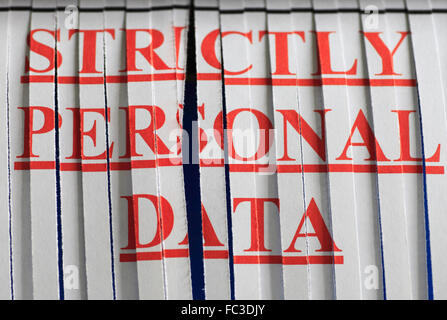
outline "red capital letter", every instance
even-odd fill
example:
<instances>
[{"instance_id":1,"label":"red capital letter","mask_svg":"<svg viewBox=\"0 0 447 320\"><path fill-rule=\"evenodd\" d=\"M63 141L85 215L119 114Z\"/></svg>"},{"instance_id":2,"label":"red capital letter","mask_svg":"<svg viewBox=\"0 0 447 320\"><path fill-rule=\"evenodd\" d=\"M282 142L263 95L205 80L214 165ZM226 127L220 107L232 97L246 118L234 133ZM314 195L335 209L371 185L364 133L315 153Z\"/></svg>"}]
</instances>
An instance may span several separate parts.
<instances>
[{"instance_id":1,"label":"red capital letter","mask_svg":"<svg viewBox=\"0 0 447 320\"><path fill-rule=\"evenodd\" d=\"M39 42L34 38L34 34L38 32L45 32L51 35L56 38L56 41L60 41L60 29L55 34L55 30L39 29L35 29L30 32L27 38L27 42L30 48L30 51L34 52L42 56L48 60L49 64L48 68L42 69L36 69L30 66L30 62L28 57L24 58L26 59L25 64L26 68L25 72L31 71L38 73L44 73L49 71L53 69L55 64L55 48L51 47ZM59 68L62 62L62 57L61 53L57 50L57 59L58 63L57 68Z\"/></svg>"},{"instance_id":2,"label":"red capital letter","mask_svg":"<svg viewBox=\"0 0 447 320\"><path fill-rule=\"evenodd\" d=\"M148 248L153 247L161 243L162 240L166 240L170 234L173 228L174 219L173 210L167 199L162 196L158 197L150 194L136 194L132 196L124 196L120 197L127 200L128 206L128 245L122 249L127 249ZM140 242L139 213L139 199L145 199L150 201L155 208L157 221L156 229L156 233L154 237L150 242L143 244Z\"/></svg>"},{"instance_id":3,"label":"red capital letter","mask_svg":"<svg viewBox=\"0 0 447 320\"><path fill-rule=\"evenodd\" d=\"M288 34L298 34L305 43L305 34L303 31L285 32L278 32L260 31L259 36L259 42L263 38L265 34L274 35L275 47L275 52L276 70L272 75L292 75L295 73L290 73L289 68L288 42Z\"/></svg>"},{"instance_id":4,"label":"red capital letter","mask_svg":"<svg viewBox=\"0 0 447 320\"><path fill-rule=\"evenodd\" d=\"M391 110L391 112L397 113L398 117L399 126L400 148L400 158L393 161L422 161L422 158L415 158L411 156L410 151L410 143L409 124L409 120L410 114L417 111L411 110ZM431 162L439 162L440 156L440 144L438 144L437 148L434 154L429 158L424 161Z\"/></svg>"},{"instance_id":5,"label":"red capital letter","mask_svg":"<svg viewBox=\"0 0 447 320\"><path fill-rule=\"evenodd\" d=\"M221 70L222 67L216 55L215 48L216 41L220 33L219 28L210 32L204 39L202 43L201 49L202 55L205 61L211 66L219 70ZM221 37L223 38L228 35L234 34L243 36L249 40L250 44L252 44L252 31L246 32L248 33L243 33L235 31L228 31L226 32L222 32ZM230 75L237 75L242 74L246 72L252 68L252 64L246 68L240 71L231 71L224 69L224 73Z\"/></svg>"},{"instance_id":6,"label":"red capital letter","mask_svg":"<svg viewBox=\"0 0 447 320\"><path fill-rule=\"evenodd\" d=\"M126 111L126 123L127 125L126 132L129 137L125 140L128 142L125 155L119 157L122 158L127 158L141 156L143 155L136 152L136 137L138 133L145 142L155 154L169 154L170 150L156 133L156 131L162 127L165 121L165 115L162 109L156 106L138 105L140 106L130 106L127 108L123 107L119 109ZM136 130L136 111L137 109L149 111L151 117L151 121L148 127Z\"/></svg>"},{"instance_id":7,"label":"red capital letter","mask_svg":"<svg viewBox=\"0 0 447 320\"><path fill-rule=\"evenodd\" d=\"M323 110L314 110L314 112L319 113L321 120L321 139L317 134L303 118L294 110L276 110L283 115L284 149L284 156L277 161L286 161L295 160L288 156L288 150L287 143L288 145L287 123L290 123L297 133L301 135L324 162L326 159L325 134L325 116L328 111L331 111L331 109L327 109Z\"/></svg>"},{"instance_id":8,"label":"red capital letter","mask_svg":"<svg viewBox=\"0 0 447 320\"><path fill-rule=\"evenodd\" d=\"M78 73L102 73L96 70L96 59L97 37L98 33L106 32L110 34L114 40L115 38L115 29L94 30L90 30L70 29L69 32L68 39L70 40L73 35L78 32L84 34L83 45L83 56L82 61L83 65L81 71Z\"/></svg>"},{"instance_id":9,"label":"red capital letter","mask_svg":"<svg viewBox=\"0 0 447 320\"><path fill-rule=\"evenodd\" d=\"M351 132L347 142L342 153L336 160L353 160L347 156L347 151L350 146L362 146L366 147L371 157L364 160L367 161L390 161L384 154L378 142L375 137L374 133L371 128L362 110L360 110L354 123L351 129ZM355 143L357 142L352 142L352 137L356 129L357 129L362 138L363 142Z\"/></svg>"},{"instance_id":10,"label":"red capital letter","mask_svg":"<svg viewBox=\"0 0 447 320\"><path fill-rule=\"evenodd\" d=\"M136 52L139 52L148 62L151 65L157 70L161 70L176 69L168 67L162 59L155 53L155 49L159 48L163 44L164 40L163 34L159 30L153 29L126 29L126 52L127 56L126 69L120 70L121 72L130 71L140 71L144 70L136 67ZM136 36L137 32L143 32L149 34L151 37L151 43L146 47L140 48L136 48Z\"/></svg>"},{"instance_id":11,"label":"red capital letter","mask_svg":"<svg viewBox=\"0 0 447 320\"><path fill-rule=\"evenodd\" d=\"M335 33L335 31L330 31L328 32L315 32L317 36L317 40L319 57L319 62L318 71L311 75L328 74L336 74L355 75L357 70L357 64L358 60L356 58L350 70L346 71L333 71L331 64L331 59L330 44L329 37L331 33Z\"/></svg>"},{"instance_id":12,"label":"red capital letter","mask_svg":"<svg viewBox=\"0 0 447 320\"><path fill-rule=\"evenodd\" d=\"M303 215L300 221L299 225L290 245L284 252L301 252L301 250L295 249L295 245L296 241L299 237L317 237L318 241L320 242L321 248L315 251L320 252L337 252L341 251L335 244L325 224L324 220L321 215L321 213L313 197L307 209ZM313 233L301 233L304 223L307 218L308 218L315 232Z\"/></svg>"},{"instance_id":13,"label":"red capital letter","mask_svg":"<svg viewBox=\"0 0 447 320\"><path fill-rule=\"evenodd\" d=\"M174 29L175 46L176 56L176 69L178 70L182 70L185 68L181 68L179 65L179 57L181 41L182 33L186 28L187 27L173 27Z\"/></svg>"},{"instance_id":14,"label":"red capital letter","mask_svg":"<svg viewBox=\"0 0 447 320\"><path fill-rule=\"evenodd\" d=\"M279 208L279 198L235 198L233 203L235 212L238 205L243 202L249 202L251 215L250 217L251 223L251 245L249 249L245 249L244 251L254 251L258 252L265 251L272 251L265 248L264 231L264 203L269 202L273 203Z\"/></svg>"},{"instance_id":15,"label":"red capital letter","mask_svg":"<svg viewBox=\"0 0 447 320\"><path fill-rule=\"evenodd\" d=\"M267 116L259 110L247 108L240 108L232 111L227 114L227 121L228 143L230 150L230 156L235 159L245 161L258 160L268 153L273 141L270 137L270 132L273 128L273 125ZM236 116L242 112L251 112L257 119L260 137L259 141L259 145L254 155L250 157L245 157L238 154L235 149L233 141L233 126ZM222 127L222 113L219 113L214 122L214 132L216 141L222 149L224 149Z\"/></svg>"},{"instance_id":16,"label":"red capital letter","mask_svg":"<svg viewBox=\"0 0 447 320\"><path fill-rule=\"evenodd\" d=\"M86 156L84 153L84 137L89 137L92 141L94 146L96 147L96 136L97 138L96 129L96 119L93 123L92 127L89 131L85 131L85 114L89 112L98 113L105 118L105 110L102 108L66 108L73 112L73 152L71 156L66 159L107 159L107 150L101 154L96 156ZM109 157L112 157L114 143L112 142L109 149ZM110 122L110 110L108 107L107 111L108 115L108 122Z\"/></svg>"},{"instance_id":17,"label":"red capital letter","mask_svg":"<svg viewBox=\"0 0 447 320\"><path fill-rule=\"evenodd\" d=\"M24 121L24 153L16 158L23 158L40 157L37 155L33 154L32 148L33 144L33 136L36 134L43 134L49 132L55 128L55 112L51 108L39 106L32 106L28 107L19 107L18 109L23 110L25 114ZM41 128L36 130L33 126L34 122L34 111L39 111L43 114L44 118L44 122ZM62 124L62 120L59 114L59 128Z\"/></svg>"},{"instance_id":18,"label":"red capital letter","mask_svg":"<svg viewBox=\"0 0 447 320\"><path fill-rule=\"evenodd\" d=\"M203 241L203 245L204 247L213 246L224 246L224 244L220 242L215 231L210 219L203 205L203 203L201 207L202 219L202 227ZM178 244L180 245L184 245L188 244L188 236L187 234L183 241Z\"/></svg>"},{"instance_id":19,"label":"red capital letter","mask_svg":"<svg viewBox=\"0 0 447 320\"><path fill-rule=\"evenodd\" d=\"M410 33L408 32L397 32L401 34L401 37L397 44L391 52L380 37L381 32L362 32L369 41L379 55L382 61L382 72L374 75L402 75L394 72L393 65L393 59L394 55L406 36Z\"/></svg>"}]
</instances>

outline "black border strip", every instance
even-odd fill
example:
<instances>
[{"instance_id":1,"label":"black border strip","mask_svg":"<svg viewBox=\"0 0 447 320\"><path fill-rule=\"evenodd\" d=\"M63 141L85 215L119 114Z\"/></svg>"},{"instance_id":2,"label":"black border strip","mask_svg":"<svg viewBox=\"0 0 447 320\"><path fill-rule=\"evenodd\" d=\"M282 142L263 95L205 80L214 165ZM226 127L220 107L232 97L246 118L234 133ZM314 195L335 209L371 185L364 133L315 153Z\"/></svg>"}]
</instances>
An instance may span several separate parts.
<instances>
[{"instance_id":1,"label":"black border strip","mask_svg":"<svg viewBox=\"0 0 447 320\"><path fill-rule=\"evenodd\" d=\"M256 8L234 9L236 10L226 9L222 10L216 7L196 7L195 10L202 11L218 11L224 14L239 14L247 12L263 12L277 14L289 14L292 12L300 12L325 13L365 13L365 10L358 8L348 8L326 9L317 9L309 7L297 8L292 8L288 10L272 9L260 8ZM388 8L379 10L376 12L380 14L387 13L405 13L420 14L443 13L447 13L447 9L412 10L405 8Z\"/></svg>"},{"instance_id":2,"label":"black border strip","mask_svg":"<svg viewBox=\"0 0 447 320\"><path fill-rule=\"evenodd\" d=\"M223 14L239 14L247 12L263 12L277 14L289 14L292 12L308 12L325 14L323 13L365 13L365 9L357 8L317 9L309 7L297 8L292 8L288 10L260 8L230 9L226 9L222 10L217 7L195 7L194 10L205 11L218 11ZM143 8L128 8L124 6L119 6L115 7L109 6L93 8L86 8L78 7L79 12L92 12L115 11L138 12L142 12L159 11L177 9L189 9L189 5L172 5L168 6L159 6ZM399 13L422 14L443 13L447 13L447 9L436 8L424 10L413 10L405 8L388 8L379 10L376 12L380 14L389 13ZM30 6L10 6L8 7L0 7L0 11L24 11L43 12L64 11L65 7L58 6L53 8L37 8Z\"/></svg>"},{"instance_id":3,"label":"black border strip","mask_svg":"<svg viewBox=\"0 0 447 320\"><path fill-rule=\"evenodd\" d=\"M135 8L127 8L124 6L115 6L117 7L109 6L92 8L78 7L79 12L92 12L115 11L138 12L160 11L164 10L181 9L185 9L185 10L189 9L189 5L173 5L169 6L162 6ZM52 12L56 10L59 11L65 11L66 7L58 6L53 8L47 7L49 8L39 8L28 6L11 6L7 7L1 7L0 11L22 11L45 12Z\"/></svg>"}]
</instances>

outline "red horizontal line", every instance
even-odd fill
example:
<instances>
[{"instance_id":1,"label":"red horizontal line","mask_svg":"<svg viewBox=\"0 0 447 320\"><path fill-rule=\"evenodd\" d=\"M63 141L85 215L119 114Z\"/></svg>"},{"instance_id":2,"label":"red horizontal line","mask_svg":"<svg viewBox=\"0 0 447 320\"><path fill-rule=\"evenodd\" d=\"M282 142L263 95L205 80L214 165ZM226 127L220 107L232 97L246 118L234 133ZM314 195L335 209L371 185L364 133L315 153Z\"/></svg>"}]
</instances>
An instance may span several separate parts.
<instances>
[{"instance_id":1,"label":"red horizontal line","mask_svg":"<svg viewBox=\"0 0 447 320\"><path fill-rule=\"evenodd\" d=\"M158 260L162 260L162 252L158 251L159 252L146 252L128 253L124 253L120 254L120 262L130 262L141 261ZM165 249L163 252L163 256L166 258L184 258L189 256L189 249Z\"/></svg>"},{"instance_id":2,"label":"red horizontal line","mask_svg":"<svg viewBox=\"0 0 447 320\"><path fill-rule=\"evenodd\" d=\"M189 255L189 249L166 249L162 252L164 253L164 257L169 258L175 258L188 257Z\"/></svg>"},{"instance_id":3,"label":"red horizontal line","mask_svg":"<svg viewBox=\"0 0 447 320\"><path fill-rule=\"evenodd\" d=\"M106 83L117 83L140 82L162 81L175 80L185 80L185 73L166 73L164 74L151 74L129 75L116 75L106 76ZM104 76L58 76L57 78L59 84L104 84ZM21 76L21 83L54 83L54 76L40 75L33 75L29 76Z\"/></svg>"},{"instance_id":4,"label":"red horizontal line","mask_svg":"<svg viewBox=\"0 0 447 320\"><path fill-rule=\"evenodd\" d=\"M44 169L48 170L55 169L55 161L19 161L14 163L14 170L25 170L40 169Z\"/></svg>"},{"instance_id":5,"label":"red horizontal line","mask_svg":"<svg viewBox=\"0 0 447 320\"><path fill-rule=\"evenodd\" d=\"M259 172L266 171L266 169L270 166L266 164L229 164L229 168L230 172ZM272 171L275 172L276 170Z\"/></svg>"},{"instance_id":6,"label":"red horizontal line","mask_svg":"<svg viewBox=\"0 0 447 320\"><path fill-rule=\"evenodd\" d=\"M364 173L392 174L393 173L423 173L423 165L398 165L352 164L310 164L298 165L276 164L276 171L279 173L299 173L303 172L308 173L341 172ZM229 166L230 172L258 172L267 171L268 165L264 164L230 164ZM444 174L444 166L426 166L426 174Z\"/></svg>"},{"instance_id":7,"label":"red horizontal line","mask_svg":"<svg viewBox=\"0 0 447 320\"><path fill-rule=\"evenodd\" d=\"M278 165L278 172L344 172L367 173L377 173L381 174L388 173L423 173L423 165L395 165L355 164L322 164L320 165ZM444 174L444 166L426 166L426 174Z\"/></svg>"},{"instance_id":8,"label":"red horizontal line","mask_svg":"<svg viewBox=\"0 0 447 320\"><path fill-rule=\"evenodd\" d=\"M285 265L298 265L305 264L303 265L310 264L343 264L344 262L344 257L342 256L315 256L299 257L283 256L282 259L283 260L282 264Z\"/></svg>"},{"instance_id":9,"label":"red horizontal line","mask_svg":"<svg viewBox=\"0 0 447 320\"><path fill-rule=\"evenodd\" d=\"M182 159L177 158L173 159L167 158L162 159L152 160L135 160L123 162L110 162L110 170L113 171L127 170L145 168L149 168L173 166L182 166ZM71 171L94 172L103 172L107 171L107 162L99 163L83 163L79 162L71 163L62 163L60 165L60 171ZM55 161L18 161L14 163L14 170L55 170Z\"/></svg>"},{"instance_id":10,"label":"red horizontal line","mask_svg":"<svg viewBox=\"0 0 447 320\"><path fill-rule=\"evenodd\" d=\"M311 86L334 85L357 86L409 86L411 87L416 86L416 79L368 79L364 78L360 79L333 78L307 79L271 78L225 78L225 84L230 85L261 85L284 86Z\"/></svg>"},{"instance_id":11,"label":"red horizontal line","mask_svg":"<svg viewBox=\"0 0 447 320\"><path fill-rule=\"evenodd\" d=\"M108 76L106 77L107 83L113 83L134 82L139 82L156 81L179 80L184 80L185 78L185 74L183 73L168 73L164 74L146 74L138 75L116 76Z\"/></svg>"},{"instance_id":12,"label":"red horizontal line","mask_svg":"<svg viewBox=\"0 0 447 320\"><path fill-rule=\"evenodd\" d=\"M205 250L204 249L203 254L204 259L228 259L229 255L227 250Z\"/></svg>"},{"instance_id":13,"label":"red horizontal line","mask_svg":"<svg viewBox=\"0 0 447 320\"><path fill-rule=\"evenodd\" d=\"M340 78L302 78L298 79L294 78L247 78L228 77L224 79L226 85L254 85L291 86L311 86L334 85L357 86L395 86L414 87L417 83L415 79L394 79ZM106 83L112 83L146 82L157 81L180 80L185 80L185 73L165 73L161 74L144 74L122 75L112 75L106 76ZM63 84L104 84L104 76L58 76L58 83ZM21 77L21 83L54 83L54 76L50 75L26 75ZM202 81L208 81L221 80L221 75L218 73L197 73L197 80Z\"/></svg>"},{"instance_id":14,"label":"red horizontal line","mask_svg":"<svg viewBox=\"0 0 447 320\"><path fill-rule=\"evenodd\" d=\"M316 164L294 165L280 164L272 167L274 172L283 173L323 173L327 172L354 173L402 174L419 174L423 172L423 165L386 165L364 164ZM154 160L135 160L123 162L110 162L110 170L113 171L150 168L182 165L182 160L179 158L165 158ZM60 167L61 171L101 172L108 170L106 162L98 163L67 163L61 162ZM18 161L14 163L14 170L55 170L55 161ZM265 164L230 164L229 168L231 172L268 172L269 165ZM425 166L426 174L444 174L444 166ZM223 167L223 159L216 159L215 163L210 163L200 162L200 166L205 167Z\"/></svg>"},{"instance_id":15,"label":"red horizontal line","mask_svg":"<svg viewBox=\"0 0 447 320\"><path fill-rule=\"evenodd\" d=\"M343 264L344 260L343 256L299 256L295 257L287 256L276 255L268 256L267 255L263 256L234 256L233 258L234 264L272 264L295 265L320 264Z\"/></svg>"},{"instance_id":16,"label":"red horizontal line","mask_svg":"<svg viewBox=\"0 0 447 320\"><path fill-rule=\"evenodd\" d=\"M197 80L201 81L208 80L221 80L221 74L219 73L197 73Z\"/></svg>"},{"instance_id":17,"label":"red horizontal line","mask_svg":"<svg viewBox=\"0 0 447 320\"><path fill-rule=\"evenodd\" d=\"M200 166L203 167L222 167L224 164L224 159L219 159L215 158L217 159L200 159Z\"/></svg>"}]
</instances>

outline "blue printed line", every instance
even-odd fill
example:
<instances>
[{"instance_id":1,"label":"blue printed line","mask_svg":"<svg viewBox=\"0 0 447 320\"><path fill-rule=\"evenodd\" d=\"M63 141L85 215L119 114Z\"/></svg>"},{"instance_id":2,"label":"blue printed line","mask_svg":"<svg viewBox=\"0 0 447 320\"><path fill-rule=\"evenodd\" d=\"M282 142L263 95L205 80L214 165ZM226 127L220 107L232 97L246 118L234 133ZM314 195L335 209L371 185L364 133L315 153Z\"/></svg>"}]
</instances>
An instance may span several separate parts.
<instances>
[{"instance_id":1,"label":"blue printed line","mask_svg":"<svg viewBox=\"0 0 447 320\"><path fill-rule=\"evenodd\" d=\"M114 248L113 229L112 206L111 186L110 165L109 135L108 116L108 106L106 77L106 53L105 38L103 38L103 54L104 58L103 60L104 80L103 84L104 88L105 119L105 128L106 148L107 188L108 203L109 225L109 237L110 241L111 261L112 285L113 296L113 300L116 300L116 280L115 267Z\"/></svg>"},{"instance_id":2,"label":"blue printed line","mask_svg":"<svg viewBox=\"0 0 447 320\"><path fill-rule=\"evenodd\" d=\"M8 161L7 165L8 177L8 221L9 243L9 257L10 279L10 289L11 299L14 300L14 286L13 263L12 236L12 209L11 200L12 196L11 183L11 167L10 163L11 159L10 134L10 108L9 93L10 89L9 82L9 42L8 40L7 55L8 55L7 59L8 63L7 64L6 85L6 108L7 130L7 157Z\"/></svg>"},{"instance_id":3,"label":"blue printed line","mask_svg":"<svg viewBox=\"0 0 447 320\"><path fill-rule=\"evenodd\" d=\"M431 256L430 231L429 222L428 207L427 184L426 167L426 163L425 150L423 130L422 123L422 117L420 101L419 86L416 86L418 106L419 116L420 131L421 141L422 163L423 182L424 206L425 235L426 241L426 249L427 271L427 281L428 299L433 301L434 297L433 288L432 267Z\"/></svg>"},{"instance_id":4,"label":"blue printed line","mask_svg":"<svg viewBox=\"0 0 447 320\"><path fill-rule=\"evenodd\" d=\"M61 199L60 167L60 143L59 120L58 113L59 115L58 94L58 75L57 68L55 68L54 87L55 115L55 159L56 191L56 212L57 234L58 265L59 294L59 300L65 300L64 283L63 250L62 222ZM55 43L55 65L57 65L57 40Z\"/></svg>"}]
</instances>

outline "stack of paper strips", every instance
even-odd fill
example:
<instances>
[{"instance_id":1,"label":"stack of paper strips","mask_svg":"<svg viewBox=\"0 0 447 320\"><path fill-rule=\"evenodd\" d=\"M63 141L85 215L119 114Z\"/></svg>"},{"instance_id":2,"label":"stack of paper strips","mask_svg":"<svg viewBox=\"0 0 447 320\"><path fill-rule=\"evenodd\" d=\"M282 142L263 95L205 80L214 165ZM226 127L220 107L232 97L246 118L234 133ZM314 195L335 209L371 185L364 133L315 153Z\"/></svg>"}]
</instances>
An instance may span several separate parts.
<instances>
[{"instance_id":1,"label":"stack of paper strips","mask_svg":"<svg viewBox=\"0 0 447 320\"><path fill-rule=\"evenodd\" d=\"M447 299L447 97L447 0L27 0L0 0L0 299Z\"/></svg>"}]
</instances>

